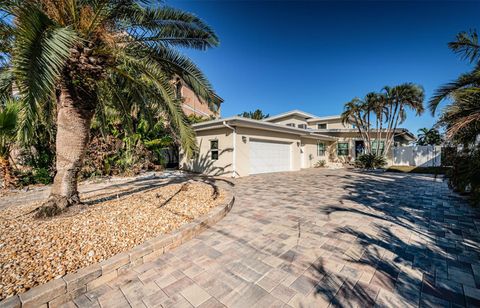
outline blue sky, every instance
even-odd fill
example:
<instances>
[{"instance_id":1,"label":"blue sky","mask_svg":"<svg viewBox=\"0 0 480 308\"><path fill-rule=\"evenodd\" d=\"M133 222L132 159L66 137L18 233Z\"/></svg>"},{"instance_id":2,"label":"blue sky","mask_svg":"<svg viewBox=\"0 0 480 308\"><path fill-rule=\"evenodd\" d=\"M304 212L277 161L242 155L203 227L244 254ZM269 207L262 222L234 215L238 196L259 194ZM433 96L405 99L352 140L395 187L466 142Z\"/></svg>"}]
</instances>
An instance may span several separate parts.
<instances>
[{"instance_id":1,"label":"blue sky","mask_svg":"<svg viewBox=\"0 0 480 308\"><path fill-rule=\"evenodd\" d=\"M470 65L449 50L446 45L459 32L475 28L480 31L480 2L437 2L429 1L415 2L373 1L337 2L211 1L166 1L169 5L195 13L213 27L221 41L220 47L206 51L188 51L187 53L207 75L218 93L225 101L222 107L222 117L229 116L259 108L272 115L294 109L300 109L320 116L338 114L343 110L343 104L357 96L361 97L370 91L379 91L384 85L394 85L404 82L416 82L425 88L427 100L438 86L453 79L461 73L471 69ZM431 127L436 121L427 110L420 118L409 112L407 121L402 125L415 133L422 127Z\"/></svg>"}]
</instances>

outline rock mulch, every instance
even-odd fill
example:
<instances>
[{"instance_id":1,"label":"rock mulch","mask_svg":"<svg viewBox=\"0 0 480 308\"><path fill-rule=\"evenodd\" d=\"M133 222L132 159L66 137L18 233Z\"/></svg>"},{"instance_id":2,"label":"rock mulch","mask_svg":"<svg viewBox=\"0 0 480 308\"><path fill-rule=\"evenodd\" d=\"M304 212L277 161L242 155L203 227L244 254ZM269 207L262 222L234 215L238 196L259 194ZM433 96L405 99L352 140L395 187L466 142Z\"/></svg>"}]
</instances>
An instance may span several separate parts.
<instances>
[{"instance_id":1,"label":"rock mulch","mask_svg":"<svg viewBox=\"0 0 480 308\"><path fill-rule=\"evenodd\" d=\"M68 212L57 217L41 220L34 218L34 209L39 206L38 202L6 208L0 211L0 300L29 289L87 266L107 259L118 253L126 251L143 242L158 235L170 233L185 224L203 215L223 201L224 195L222 191L216 196L213 187L205 183L191 181L187 183L174 184L130 194L123 197L104 198L99 202L98 196L90 196L83 200L92 204L72 207Z\"/></svg>"}]
</instances>

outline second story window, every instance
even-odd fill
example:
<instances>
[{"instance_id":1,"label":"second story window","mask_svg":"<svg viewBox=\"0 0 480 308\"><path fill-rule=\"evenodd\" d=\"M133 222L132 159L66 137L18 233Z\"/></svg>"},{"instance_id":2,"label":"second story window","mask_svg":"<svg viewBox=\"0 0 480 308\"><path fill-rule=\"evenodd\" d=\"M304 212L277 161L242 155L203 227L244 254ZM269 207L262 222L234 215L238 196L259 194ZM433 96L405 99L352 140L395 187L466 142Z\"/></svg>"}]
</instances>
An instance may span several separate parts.
<instances>
[{"instance_id":1,"label":"second story window","mask_svg":"<svg viewBox=\"0 0 480 308\"><path fill-rule=\"evenodd\" d=\"M325 123L320 123L322 124L318 124L317 127L319 129L327 129L327 124Z\"/></svg>"},{"instance_id":2,"label":"second story window","mask_svg":"<svg viewBox=\"0 0 480 308\"><path fill-rule=\"evenodd\" d=\"M218 148L218 140L210 140L210 147L211 159L214 160L218 160L219 155Z\"/></svg>"},{"instance_id":3,"label":"second story window","mask_svg":"<svg viewBox=\"0 0 480 308\"><path fill-rule=\"evenodd\" d=\"M286 125L291 127L295 127L295 123L287 123Z\"/></svg>"},{"instance_id":4,"label":"second story window","mask_svg":"<svg viewBox=\"0 0 480 308\"><path fill-rule=\"evenodd\" d=\"M307 128L306 124L300 124L299 123L298 128L305 129Z\"/></svg>"}]
</instances>

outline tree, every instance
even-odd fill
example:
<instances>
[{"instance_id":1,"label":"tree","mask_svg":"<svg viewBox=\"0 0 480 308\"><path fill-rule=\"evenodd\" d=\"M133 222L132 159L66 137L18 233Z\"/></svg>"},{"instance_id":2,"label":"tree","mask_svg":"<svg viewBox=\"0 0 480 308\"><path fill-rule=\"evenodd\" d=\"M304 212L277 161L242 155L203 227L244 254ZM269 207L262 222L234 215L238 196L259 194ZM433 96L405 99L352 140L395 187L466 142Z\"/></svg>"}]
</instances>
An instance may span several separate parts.
<instances>
[{"instance_id":1,"label":"tree","mask_svg":"<svg viewBox=\"0 0 480 308\"><path fill-rule=\"evenodd\" d=\"M245 118L255 119L256 120L261 120L269 117L269 114L264 114L262 110L258 109L254 110L256 111L251 112L247 112L247 111L240 114L238 115Z\"/></svg>"},{"instance_id":2,"label":"tree","mask_svg":"<svg viewBox=\"0 0 480 308\"><path fill-rule=\"evenodd\" d=\"M388 153L393 144L396 131L398 125L404 122L406 118L406 111L409 109L415 111L416 115L418 116L422 114L424 110L423 104L425 97L424 91L421 86L411 83L406 83L390 88L385 86L386 98L387 96L386 103L387 113L386 138L385 153Z\"/></svg>"},{"instance_id":3,"label":"tree","mask_svg":"<svg viewBox=\"0 0 480 308\"><path fill-rule=\"evenodd\" d=\"M343 124L350 123L354 124L363 140L367 154L370 153L380 153L380 141L385 137L384 153L388 153L393 144L396 130L399 124L403 123L406 118L406 109L413 109L419 116L423 111L424 92L422 87L411 83L406 83L393 87L384 87L381 93L371 92L367 94L363 100L356 98L345 104L344 111L341 116ZM375 148L372 148L372 136L375 135Z\"/></svg>"},{"instance_id":4,"label":"tree","mask_svg":"<svg viewBox=\"0 0 480 308\"><path fill-rule=\"evenodd\" d=\"M124 112L122 104L132 99L138 107L145 106L166 118L179 140L187 156L192 154L196 147L194 135L181 109L181 99L176 97L172 80L178 76L201 98L208 102L215 101L213 89L200 70L187 58L176 51L177 47L205 50L218 45L218 39L214 32L201 20L194 15L162 5L154 5L148 1L124 0L81 0L5 0L0 2L0 9L4 17L1 22L2 34L0 38L6 46L7 60L0 71L0 90L10 91L15 86L18 90L21 106L21 120L19 124L19 138L26 141L31 136L35 115L45 108L56 108L56 174L49 199L39 211L39 215L54 215L64 210L69 206L80 202L77 187L77 177L89 138L90 125L95 112L102 108L101 104L110 98L116 101L115 107ZM128 110L124 115L128 120Z\"/></svg>"},{"instance_id":5,"label":"tree","mask_svg":"<svg viewBox=\"0 0 480 308\"><path fill-rule=\"evenodd\" d=\"M443 111L440 117L438 124L446 128L446 138L453 141L465 144L472 144L476 142L480 132L480 45L476 31L474 30L468 32L462 32L457 35L456 40L448 44L451 50L460 55L463 59L467 59L470 63L474 64L474 68L470 72L460 75L457 79L438 88L428 104L433 115L442 101L450 99L450 102Z\"/></svg>"},{"instance_id":6,"label":"tree","mask_svg":"<svg viewBox=\"0 0 480 308\"><path fill-rule=\"evenodd\" d=\"M8 188L14 185L14 178L12 174L10 162L10 158L11 149L15 141L18 119L18 105L13 101L10 100L0 106L0 171L2 176L3 188Z\"/></svg>"},{"instance_id":7,"label":"tree","mask_svg":"<svg viewBox=\"0 0 480 308\"><path fill-rule=\"evenodd\" d=\"M432 128L430 129L426 128L422 128L417 131L419 132L418 137L417 144L422 146L429 145L439 145L442 143L442 139L441 135L438 130L439 129Z\"/></svg>"}]
</instances>

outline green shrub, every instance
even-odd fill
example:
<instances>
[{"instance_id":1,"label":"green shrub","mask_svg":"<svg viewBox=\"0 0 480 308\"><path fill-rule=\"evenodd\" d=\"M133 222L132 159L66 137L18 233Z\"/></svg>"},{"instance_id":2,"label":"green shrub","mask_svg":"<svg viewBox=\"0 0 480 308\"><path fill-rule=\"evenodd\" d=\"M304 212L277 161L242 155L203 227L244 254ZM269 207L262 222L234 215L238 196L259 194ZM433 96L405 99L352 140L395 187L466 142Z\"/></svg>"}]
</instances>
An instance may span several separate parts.
<instances>
[{"instance_id":1,"label":"green shrub","mask_svg":"<svg viewBox=\"0 0 480 308\"><path fill-rule=\"evenodd\" d=\"M387 163L385 156L377 155L370 153L368 154L363 154L358 157L355 162L355 167L357 168L370 169L375 169L384 167Z\"/></svg>"},{"instance_id":2,"label":"green shrub","mask_svg":"<svg viewBox=\"0 0 480 308\"><path fill-rule=\"evenodd\" d=\"M326 163L326 161L324 160L320 160L316 162L314 166L316 168L325 167Z\"/></svg>"},{"instance_id":3,"label":"green shrub","mask_svg":"<svg viewBox=\"0 0 480 308\"><path fill-rule=\"evenodd\" d=\"M53 178L51 173L48 169L44 168L38 168L33 170L33 178L36 184L42 184L46 185L51 183L53 182Z\"/></svg>"},{"instance_id":4,"label":"green shrub","mask_svg":"<svg viewBox=\"0 0 480 308\"><path fill-rule=\"evenodd\" d=\"M480 147L475 149L459 153L458 153L451 159L452 167L448 170L447 175L450 187L460 193L469 195L473 204L478 206L480 203Z\"/></svg>"},{"instance_id":5,"label":"green shrub","mask_svg":"<svg viewBox=\"0 0 480 308\"><path fill-rule=\"evenodd\" d=\"M19 187L25 187L31 185L37 184L41 184L45 185L53 183L53 175L51 171L46 168L35 168L30 170L16 171L16 176L18 180L16 185Z\"/></svg>"}]
</instances>

